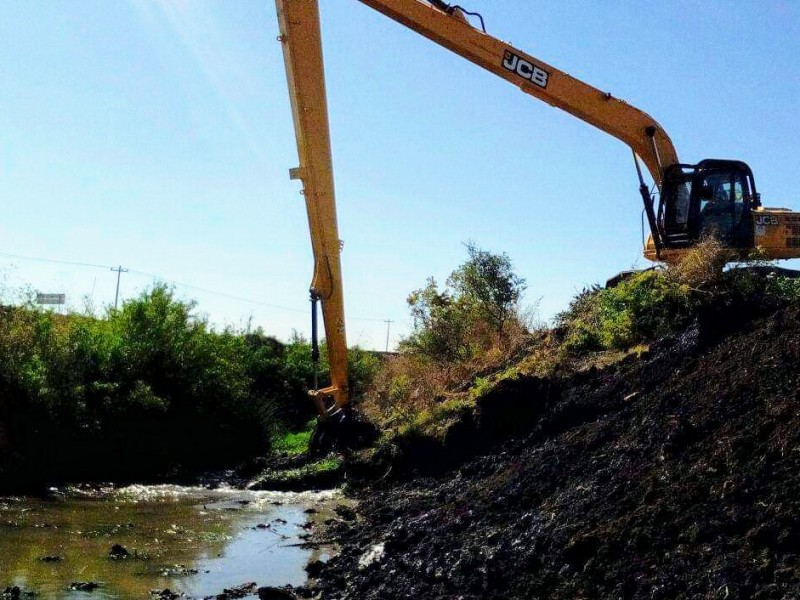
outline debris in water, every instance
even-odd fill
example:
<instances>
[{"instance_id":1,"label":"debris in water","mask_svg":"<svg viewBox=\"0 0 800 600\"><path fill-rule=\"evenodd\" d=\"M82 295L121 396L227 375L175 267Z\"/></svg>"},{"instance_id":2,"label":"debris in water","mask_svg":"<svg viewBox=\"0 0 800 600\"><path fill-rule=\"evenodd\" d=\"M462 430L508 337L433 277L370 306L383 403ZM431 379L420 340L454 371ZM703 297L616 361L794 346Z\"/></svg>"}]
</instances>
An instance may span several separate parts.
<instances>
[{"instance_id":1,"label":"debris in water","mask_svg":"<svg viewBox=\"0 0 800 600\"><path fill-rule=\"evenodd\" d=\"M65 560L63 556L55 555L49 555L38 558L42 562L48 563L59 562L60 562Z\"/></svg>"},{"instance_id":2,"label":"debris in water","mask_svg":"<svg viewBox=\"0 0 800 600\"><path fill-rule=\"evenodd\" d=\"M18 600L21 596L21 589L17 586L12 587L6 587L4 591L2 596L4 600L8 599L9 600Z\"/></svg>"},{"instance_id":3,"label":"debris in water","mask_svg":"<svg viewBox=\"0 0 800 600\"><path fill-rule=\"evenodd\" d=\"M119 544L114 544L111 548L109 554L109 558L115 560L126 559L130 557L130 553L123 545Z\"/></svg>"},{"instance_id":4,"label":"debris in water","mask_svg":"<svg viewBox=\"0 0 800 600\"><path fill-rule=\"evenodd\" d=\"M172 591L168 588L166 588L162 590L151 590L150 594L162 600L175 600L183 595Z\"/></svg>"},{"instance_id":5,"label":"debris in water","mask_svg":"<svg viewBox=\"0 0 800 600\"><path fill-rule=\"evenodd\" d=\"M222 594L217 595L217 600L225 600L242 598L256 592L257 585L254 581L230 588L224 589Z\"/></svg>"},{"instance_id":6,"label":"debris in water","mask_svg":"<svg viewBox=\"0 0 800 600\"><path fill-rule=\"evenodd\" d=\"M99 587L100 587L98 583L93 582L71 582L69 589L72 590L77 591L92 592Z\"/></svg>"}]
</instances>

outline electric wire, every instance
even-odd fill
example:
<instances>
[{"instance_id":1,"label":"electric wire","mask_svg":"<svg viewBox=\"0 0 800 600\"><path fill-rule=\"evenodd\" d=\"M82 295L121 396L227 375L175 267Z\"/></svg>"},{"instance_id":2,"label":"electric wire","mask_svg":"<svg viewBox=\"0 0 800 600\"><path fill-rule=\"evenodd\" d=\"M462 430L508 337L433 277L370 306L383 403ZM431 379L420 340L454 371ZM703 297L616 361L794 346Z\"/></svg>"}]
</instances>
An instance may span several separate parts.
<instances>
[{"instance_id":1,"label":"electric wire","mask_svg":"<svg viewBox=\"0 0 800 600\"><path fill-rule=\"evenodd\" d=\"M183 288L193 289L202 292L256 305L298 313L307 314L308 310L285 306L252 299L177 281L168 279L159 275L129 268L129 273L151 278ZM109 269L115 269L118 267L94 263L37 257L12 253L0 252L0 256L11 258L40 262L92 268ZM385 323L387 319L347 316L348 320Z\"/></svg>"}]
</instances>

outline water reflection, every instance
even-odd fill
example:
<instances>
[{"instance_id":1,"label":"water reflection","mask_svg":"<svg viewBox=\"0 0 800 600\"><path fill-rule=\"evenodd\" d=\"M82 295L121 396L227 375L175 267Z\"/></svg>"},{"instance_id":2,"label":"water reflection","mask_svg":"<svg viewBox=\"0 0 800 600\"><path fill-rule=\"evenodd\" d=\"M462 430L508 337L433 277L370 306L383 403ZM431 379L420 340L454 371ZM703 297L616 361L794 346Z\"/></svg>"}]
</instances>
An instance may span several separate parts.
<instances>
[{"instance_id":1,"label":"water reflection","mask_svg":"<svg viewBox=\"0 0 800 600\"><path fill-rule=\"evenodd\" d=\"M224 489L210 490L172 486L134 486L87 497L73 492L46 500L26 498L0 499L0 588L14 585L38 593L41 598L68 599L90 597L84 592L68 590L71 582L90 581L101 583L90 598L145 598L151 589L168 589L200 598L249 581L264 585L302 584L306 579L304 568L308 561L319 557L300 545L309 528L307 509L313 506L318 512L312 516L319 522L330 516L337 501L333 493L299 493L258 492ZM121 544L128 553L128 557L114 560L108 556L113 544Z\"/></svg>"}]
</instances>

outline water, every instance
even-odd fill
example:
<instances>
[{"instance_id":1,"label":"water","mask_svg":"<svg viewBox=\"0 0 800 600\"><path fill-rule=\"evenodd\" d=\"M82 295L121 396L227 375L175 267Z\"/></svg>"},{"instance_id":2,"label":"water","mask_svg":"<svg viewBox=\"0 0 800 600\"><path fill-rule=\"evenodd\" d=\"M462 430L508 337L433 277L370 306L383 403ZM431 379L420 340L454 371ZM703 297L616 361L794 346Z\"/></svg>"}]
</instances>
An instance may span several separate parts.
<instances>
[{"instance_id":1,"label":"water","mask_svg":"<svg viewBox=\"0 0 800 600\"><path fill-rule=\"evenodd\" d=\"M51 499L19 498L0 498L0 588L14 585L48 599L90 599L148 598L150 590L167 588L194 598L219 594L225 589L252 581L261 586L301 585L306 581L305 566L310 560L326 560L332 548L303 548L304 536L332 516L334 507L343 500L333 492L302 493L245 491L229 489L212 490L174 486L132 486L87 494L75 490L55 493ZM90 581L101 584L91 593L69 590L71 582ZM131 556L117 561L108 557L113 544L122 544ZM58 557L64 560L46 561L44 557ZM307 514L309 507L319 512Z\"/></svg>"}]
</instances>

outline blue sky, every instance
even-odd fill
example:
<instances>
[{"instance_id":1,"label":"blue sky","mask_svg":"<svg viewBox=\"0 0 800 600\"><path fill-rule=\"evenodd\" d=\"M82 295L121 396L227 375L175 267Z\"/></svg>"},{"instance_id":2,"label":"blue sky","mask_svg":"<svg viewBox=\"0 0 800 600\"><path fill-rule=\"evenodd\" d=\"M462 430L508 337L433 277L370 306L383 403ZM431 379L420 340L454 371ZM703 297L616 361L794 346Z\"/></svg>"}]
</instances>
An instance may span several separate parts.
<instances>
[{"instance_id":1,"label":"blue sky","mask_svg":"<svg viewBox=\"0 0 800 600\"><path fill-rule=\"evenodd\" d=\"M308 333L307 296L312 260L302 196L287 172L297 159L274 5L270 0L76 0L72 2L4 2L0 30L0 253L130 268L122 277L123 298L151 285L154 276L175 283L180 296L198 299L200 310L218 325L252 323L285 340L293 329ZM641 266L641 208L630 150L620 142L524 94L512 86L352 0L322 0L322 20L343 262L349 342L382 349L388 320L392 318L392 344L409 328L405 296L432 275L441 281L466 257L462 242L472 240L485 249L507 253L528 283L527 303L538 305L543 320L562 310L576 291L631 266ZM469 0L461 3L484 14L489 33L650 113L666 128L685 163L710 157L742 159L752 165L765 205L800 208L795 180L800 154L800 127L797 122L800 93L800 3L787 1L547 2ZM22 284L47 292L65 292L75 307L88 295L96 307L113 301L116 274L105 268L37 262L0 255L7 298Z\"/></svg>"}]
</instances>

